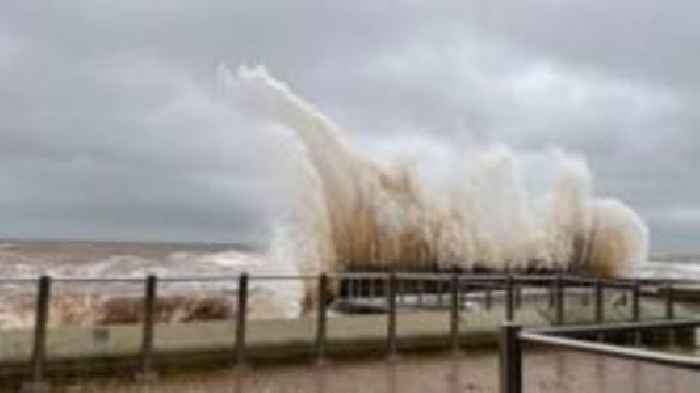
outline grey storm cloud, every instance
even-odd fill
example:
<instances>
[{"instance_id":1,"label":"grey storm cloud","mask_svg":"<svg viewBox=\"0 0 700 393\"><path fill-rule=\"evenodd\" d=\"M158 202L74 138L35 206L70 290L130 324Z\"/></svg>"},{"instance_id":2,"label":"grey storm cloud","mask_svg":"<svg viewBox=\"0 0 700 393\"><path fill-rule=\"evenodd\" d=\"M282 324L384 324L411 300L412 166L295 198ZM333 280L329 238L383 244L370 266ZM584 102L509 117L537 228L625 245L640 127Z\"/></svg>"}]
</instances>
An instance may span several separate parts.
<instances>
[{"instance_id":1,"label":"grey storm cloud","mask_svg":"<svg viewBox=\"0 0 700 393\"><path fill-rule=\"evenodd\" d=\"M653 249L693 249L693 232L700 230L700 192L695 172L700 166L700 144L697 137L700 52L696 48L700 33L693 18L700 10L698 2L600 1L496 1L482 2L399 2L232 1L151 3L143 1L17 2L2 5L0 15L0 237L58 237L142 240L217 241L260 241L283 205L276 167L279 139L260 122L223 98L216 80L217 65L262 64L350 131L358 146L379 150L400 138L437 145L505 143L517 149L541 149L557 146L585 155L595 174L598 193L618 197L637 209L651 225Z\"/></svg>"}]
</instances>

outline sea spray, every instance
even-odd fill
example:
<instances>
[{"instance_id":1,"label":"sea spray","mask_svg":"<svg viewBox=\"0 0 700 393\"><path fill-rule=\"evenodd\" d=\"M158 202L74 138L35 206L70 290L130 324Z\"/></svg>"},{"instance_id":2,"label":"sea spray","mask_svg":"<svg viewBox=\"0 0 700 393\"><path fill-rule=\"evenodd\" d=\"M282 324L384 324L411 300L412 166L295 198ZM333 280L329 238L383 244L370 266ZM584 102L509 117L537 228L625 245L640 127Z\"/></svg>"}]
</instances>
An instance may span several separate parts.
<instances>
[{"instance_id":1,"label":"sea spray","mask_svg":"<svg viewBox=\"0 0 700 393\"><path fill-rule=\"evenodd\" d=\"M296 202L287 222L287 240L278 239L272 244L286 244L286 252L277 255L294 259L301 272L307 274L364 269L428 270L455 267L500 270L508 268L564 268L587 269L608 275L625 274L634 262L646 259L648 230L638 215L619 201L593 198L592 177L584 159L556 149L539 153L557 173L543 190L534 191L525 184L542 174L538 172L524 173L522 156L505 146L466 147L462 167L455 170L459 175L446 190L435 190L413 165L391 164L367 157L353 149L341 127L314 106L296 94L285 84L275 79L262 67L240 67L235 75L223 66L218 72L230 88L240 89L242 104L254 110L257 116L277 125L293 130L300 145L296 159Z\"/></svg>"}]
</instances>

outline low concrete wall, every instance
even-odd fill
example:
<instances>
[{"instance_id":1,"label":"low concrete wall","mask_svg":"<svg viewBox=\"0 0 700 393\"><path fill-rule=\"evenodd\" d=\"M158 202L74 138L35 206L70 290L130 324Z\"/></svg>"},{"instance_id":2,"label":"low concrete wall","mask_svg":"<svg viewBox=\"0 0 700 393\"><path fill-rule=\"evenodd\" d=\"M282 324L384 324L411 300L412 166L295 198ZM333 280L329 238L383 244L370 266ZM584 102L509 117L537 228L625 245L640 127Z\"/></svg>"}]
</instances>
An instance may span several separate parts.
<instances>
[{"instance_id":1,"label":"low concrete wall","mask_svg":"<svg viewBox=\"0 0 700 393\"><path fill-rule=\"evenodd\" d=\"M64 327L50 329L48 333L48 353L47 376L52 379L57 379L105 375L128 375L138 370L141 329L139 325L113 325L108 327L85 328L81 327ZM162 372L185 369L220 367L228 367L234 365L236 328L235 321L212 321L182 324L157 324L155 328L154 368ZM252 364L309 361L315 357L314 346L316 322L313 318L248 320L246 343L246 360ZM379 357L384 355L386 347L387 316L374 314L330 317L328 321L326 355L331 358ZM449 349L449 314L445 312L412 312L397 314L398 346L400 351L436 351ZM460 343L463 348L493 346L497 344L499 328L504 321L503 305L495 305L493 309L463 312L460 321ZM31 335L28 331L0 332L0 383L14 383L28 377ZM516 321L527 327L549 326L553 313L547 306L529 305L516 311ZM592 305L583 305L577 301L566 304L566 322L572 324L593 323L594 313ZM610 298L606 303L605 319L609 322L627 321L630 317L629 308L616 298ZM663 305L646 301L642 308L642 320L661 319L664 314ZM676 314L678 318L690 318L695 315L679 306Z\"/></svg>"}]
</instances>

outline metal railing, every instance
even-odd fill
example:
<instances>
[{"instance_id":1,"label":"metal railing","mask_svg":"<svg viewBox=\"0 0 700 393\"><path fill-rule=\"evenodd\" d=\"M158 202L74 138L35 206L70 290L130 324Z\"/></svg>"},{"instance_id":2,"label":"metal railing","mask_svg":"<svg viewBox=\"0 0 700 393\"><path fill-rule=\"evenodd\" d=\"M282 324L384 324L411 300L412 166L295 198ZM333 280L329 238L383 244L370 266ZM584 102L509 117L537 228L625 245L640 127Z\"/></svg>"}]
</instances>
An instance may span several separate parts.
<instances>
[{"instance_id":1,"label":"metal railing","mask_svg":"<svg viewBox=\"0 0 700 393\"><path fill-rule=\"evenodd\" d=\"M389 356L395 356L398 350L397 323L397 310L401 304L399 286L409 281L419 283L410 287L419 294L417 302L423 304L423 295L429 292L438 296L439 305L443 305L443 295L449 295L449 346L457 351L460 344L459 323L463 300L462 296L467 293L481 292L484 309L491 309L495 292L502 296L504 305L504 320L513 321L523 298L523 289L531 287L549 289L549 304L554 308L553 324L559 326L565 323L565 302L566 290L570 288L589 288L595 298L595 321L603 324L605 317L604 290L609 289L620 289L630 291L632 296L632 322L640 321L640 284L663 287L666 306L665 318L674 319L674 285L697 283L689 280L602 280L562 274L547 275L436 273L431 274L386 272L382 273L359 273L321 274L317 276L250 276L245 272L237 276L219 277L159 278L151 274L143 280L131 278L105 279L53 279L47 275L37 279L0 279L0 284L37 282L38 287L35 312L35 319L31 365L33 383L40 383L45 380L47 357L46 343L52 282L115 282L144 283L144 300L141 343L139 352L140 364L139 374L146 376L154 374L154 328L159 282L170 283L185 281L205 281L236 282L237 309L235 339L231 351L231 362L239 365L246 363L246 323L249 318L248 303L250 279L259 280L318 280L318 294L315 337L312 342L314 355L320 360L325 359L328 340L327 325L331 280L345 282L344 290L346 297L364 296L384 298L387 316L386 339L386 350ZM526 336L515 339L516 344L523 340L535 341L534 336ZM510 333L508 345L513 345L513 330L505 330Z\"/></svg>"},{"instance_id":2,"label":"metal railing","mask_svg":"<svg viewBox=\"0 0 700 393\"><path fill-rule=\"evenodd\" d=\"M660 321L643 323L639 322L608 325L566 327L544 329L523 330L519 324L507 323L502 326L499 346L500 350L500 381L501 393L522 393L523 379L522 367L523 359L522 344L533 344L599 354L614 357L649 362L694 370L700 370L700 357L680 355L655 351L646 349L625 347L593 341L571 338L569 336L574 336L628 332L638 333L644 330L652 330L663 329L672 332L677 329L700 328L700 320L689 320L685 321Z\"/></svg>"}]
</instances>

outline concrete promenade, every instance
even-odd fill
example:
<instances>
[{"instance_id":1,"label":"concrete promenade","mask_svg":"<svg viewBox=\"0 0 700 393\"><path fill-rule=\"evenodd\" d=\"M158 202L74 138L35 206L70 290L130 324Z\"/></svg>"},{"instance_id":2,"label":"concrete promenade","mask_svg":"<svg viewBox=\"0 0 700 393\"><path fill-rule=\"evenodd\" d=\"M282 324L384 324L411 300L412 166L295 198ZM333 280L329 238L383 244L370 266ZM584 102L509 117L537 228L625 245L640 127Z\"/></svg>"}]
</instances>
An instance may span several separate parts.
<instances>
[{"instance_id":1,"label":"concrete promenade","mask_svg":"<svg viewBox=\"0 0 700 393\"><path fill-rule=\"evenodd\" d=\"M76 327L66 326L49 328L47 338L47 375L52 378L66 376L112 373L116 370L127 372L138 368L142 329L139 325L115 325L106 327ZM156 369L187 368L199 368L233 364L235 360L236 321L216 321L181 324L156 325L154 333L154 365ZM316 323L314 318L293 319L250 319L246 331L245 359L252 363L283 362L313 357ZM336 315L328 317L326 353L328 357L349 357L382 356L386 351L387 315ZM442 350L450 348L450 315L444 311L404 311L397 314L398 351ZM496 302L490 310L479 309L461 310L459 322L459 340L461 348L493 346L497 343L498 329L504 321L504 305ZM27 376L32 342L32 331L0 331L0 379L18 380ZM527 327L549 326L553 318L553 310L545 304L526 304L515 312L515 320ZM594 308L592 304L584 305L580 299L569 299L566 305L566 324L594 323ZM630 321L630 306L613 297L605 301L605 320L612 323ZM646 300L642 307L641 320L664 319L663 303ZM697 317L694 313L679 305L676 311L676 318L682 319Z\"/></svg>"}]
</instances>

